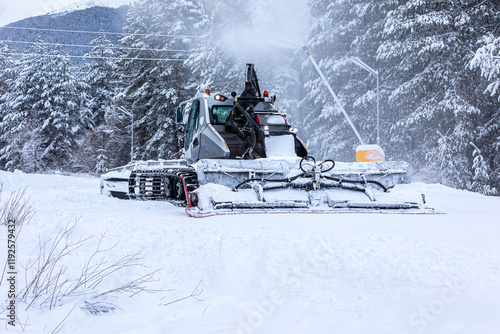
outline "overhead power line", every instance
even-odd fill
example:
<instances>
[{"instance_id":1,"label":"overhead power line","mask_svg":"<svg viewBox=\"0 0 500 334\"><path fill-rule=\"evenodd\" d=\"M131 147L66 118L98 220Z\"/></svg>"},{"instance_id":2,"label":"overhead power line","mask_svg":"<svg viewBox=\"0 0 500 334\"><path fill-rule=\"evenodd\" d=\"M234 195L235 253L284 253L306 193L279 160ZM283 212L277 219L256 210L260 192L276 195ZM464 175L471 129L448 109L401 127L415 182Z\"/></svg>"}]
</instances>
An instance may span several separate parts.
<instances>
[{"instance_id":1,"label":"overhead power line","mask_svg":"<svg viewBox=\"0 0 500 334\"><path fill-rule=\"evenodd\" d=\"M160 49L140 48L126 47L118 46L111 44L103 47L125 50L151 51L162 52L162 51L175 52L195 52L201 50L193 49L183 49L185 50L177 49ZM98 45L89 45L69 44L65 44L49 42L41 42L41 44L54 45L58 46L71 47L94 48ZM0 40L0 42L10 43L23 44L38 44L39 42L22 41Z\"/></svg>"},{"instance_id":2,"label":"overhead power line","mask_svg":"<svg viewBox=\"0 0 500 334\"><path fill-rule=\"evenodd\" d=\"M187 35L153 34L147 34L125 33L110 32L96 31L88 31L72 30L54 29L44 28L22 27L4 26L0 28L1 29L11 29L28 30L39 31L62 32L72 33L93 34L103 34L110 35L133 36L139 36L162 37L186 38L203 38L207 36L205 35L198 36L192 35Z\"/></svg>"},{"instance_id":3,"label":"overhead power line","mask_svg":"<svg viewBox=\"0 0 500 334\"><path fill-rule=\"evenodd\" d=\"M75 58L98 59L107 59L126 60L130 60L153 61L184 61L188 59L176 59L154 58L128 58L116 57L118 58L110 57L105 57L89 56L85 57L85 56L63 55L48 54L26 53L22 53L2 52L0 49L0 53L8 55L14 55L25 56L32 55L46 57L62 57Z\"/></svg>"}]
</instances>

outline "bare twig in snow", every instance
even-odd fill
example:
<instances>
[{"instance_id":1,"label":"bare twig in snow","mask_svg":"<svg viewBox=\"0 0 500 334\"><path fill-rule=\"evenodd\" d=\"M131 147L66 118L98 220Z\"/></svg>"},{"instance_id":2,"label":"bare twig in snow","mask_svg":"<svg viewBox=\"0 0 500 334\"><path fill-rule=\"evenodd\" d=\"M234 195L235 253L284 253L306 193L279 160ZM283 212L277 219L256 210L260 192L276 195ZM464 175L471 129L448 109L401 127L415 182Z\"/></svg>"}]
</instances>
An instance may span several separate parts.
<instances>
[{"instance_id":1,"label":"bare twig in snow","mask_svg":"<svg viewBox=\"0 0 500 334\"><path fill-rule=\"evenodd\" d=\"M203 291L202 287L201 289L199 288L202 282L202 280L200 280L200 281L190 295L187 296L164 304L160 304L163 306L171 305L171 304L179 302L187 299L192 298L198 301L202 301L202 300L198 298L202 293Z\"/></svg>"}]
</instances>

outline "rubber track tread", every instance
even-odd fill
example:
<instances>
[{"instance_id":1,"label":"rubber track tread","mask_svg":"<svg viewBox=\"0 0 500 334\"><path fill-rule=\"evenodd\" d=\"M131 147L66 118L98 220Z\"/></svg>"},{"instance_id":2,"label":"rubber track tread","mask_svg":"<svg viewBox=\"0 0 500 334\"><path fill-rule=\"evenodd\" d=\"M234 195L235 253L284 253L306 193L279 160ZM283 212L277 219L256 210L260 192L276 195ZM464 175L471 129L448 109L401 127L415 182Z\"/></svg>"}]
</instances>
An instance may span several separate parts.
<instances>
[{"instance_id":1,"label":"rubber track tread","mask_svg":"<svg viewBox=\"0 0 500 334\"><path fill-rule=\"evenodd\" d=\"M129 175L129 190L128 194L130 199L147 200L161 200L168 201L176 205L182 206L186 206L186 195L182 183L181 175L183 174L188 192L194 191L199 186L196 172L191 168L187 168L174 168L135 170Z\"/></svg>"}]
</instances>

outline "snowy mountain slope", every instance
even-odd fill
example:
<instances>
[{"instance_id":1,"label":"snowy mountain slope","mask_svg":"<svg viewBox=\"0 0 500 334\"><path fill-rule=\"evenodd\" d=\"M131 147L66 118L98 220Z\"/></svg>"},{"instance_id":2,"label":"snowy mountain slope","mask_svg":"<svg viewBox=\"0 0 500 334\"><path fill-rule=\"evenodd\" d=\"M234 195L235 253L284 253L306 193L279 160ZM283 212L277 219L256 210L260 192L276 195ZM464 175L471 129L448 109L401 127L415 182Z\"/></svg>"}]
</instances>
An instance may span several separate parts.
<instances>
[{"instance_id":1,"label":"snowy mountain slope","mask_svg":"<svg viewBox=\"0 0 500 334\"><path fill-rule=\"evenodd\" d=\"M69 5L53 11L47 14L59 14L71 12L90 8L95 7L104 7L117 8L126 5L130 5L134 0L81 0L73 3Z\"/></svg>"},{"instance_id":2,"label":"snowy mountain slope","mask_svg":"<svg viewBox=\"0 0 500 334\"><path fill-rule=\"evenodd\" d=\"M78 297L51 311L19 311L20 320L27 321L32 332L51 332L66 316L62 333L397 333L496 333L500 328L498 313L500 306L500 251L499 236L500 198L483 196L438 185L414 184L416 189L426 194L430 206L448 213L444 215L383 215L354 214L332 215L259 215L229 216L194 219L187 217L182 209L163 202L124 201L101 196L98 192L99 180L95 178L0 172L0 182L4 184L4 192L26 188L38 210L32 222L24 227L18 241L21 250L20 263L35 255L38 234L43 242L69 221L79 220L74 238L94 237L87 246L79 249L68 265L79 265L90 253L100 235L106 233L105 246L117 245L106 255L110 258L142 250L144 268L134 268L114 278L118 283L151 270L162 269L151 288L176 290L128 297L124 295L110 301L122 309L102 316L87 315L81 308L85 297ZM199 301L192 298L166 306L162 305L189 295L201 280ZM0 258L2 264L6 253L2 250ZM1 242L5 244L6 235L2 233ZM3 285L0 292L4 300Z\"/></svg>"},{"instance_id":3,"label":"snowy mountain slope","mask_svg":"<svg viewBox=\"0 0 500 334\"><path fill-rule=\"evenodd\" d=\"M117 8L94 7L81 10L71 11L55 15L44 15L27 18L10 24L9 26L48 29L53 29L83 31L102 31L120 33L125 23L128 6ZM28 42L35 42L38 38L47 42L74 45L83 45L83 47L76 47L64 46L60 48L72 56L81 56L92 50L88 47L84 47L97 37L97 34L90 34L52 31L42 30L43 31L34 30L0 29L0 39L5 40ZM21 52L27 52L25 49L27 45L23 43L13 43L11 46ZM111 35L107 37L113 44L117 43L117 35ZM82 60L78 58L73 58L74 63Z\"/></svg>"}]
</instances>

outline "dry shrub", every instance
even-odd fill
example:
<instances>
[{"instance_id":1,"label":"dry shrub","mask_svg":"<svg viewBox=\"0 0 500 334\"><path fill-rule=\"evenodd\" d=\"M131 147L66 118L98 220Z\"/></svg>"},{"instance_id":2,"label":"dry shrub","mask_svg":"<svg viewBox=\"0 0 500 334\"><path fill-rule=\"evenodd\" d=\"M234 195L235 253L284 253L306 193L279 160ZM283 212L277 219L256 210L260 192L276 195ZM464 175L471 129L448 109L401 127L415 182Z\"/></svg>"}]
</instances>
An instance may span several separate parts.
<instances>
[{"instance_id":1,"label":"dry shrub","mask_svg":"<svg viewBox=\"0 0 500 334\"><path fill-rule=\"evenodd\" d=\"M4 185L0 184L0 224L7 225L8 220L14 220L16 223L16 225L21 225L28 224L32 219L35 212L32 201L30 197L26 195L26 189L12 192L4 199L3 197L5 193L2 186Z\"/></svg>"},{"instance_id":2,"label":"dry shrub","mask_svg":"<svg viewBox=\"0 0 500 334\"><path fill-rule=\"evenodd\" d=\"M68 224L57 233L56 237L51 240L39 243L38 255L25 266L25 275L27 279L27 285L19 292L19 299L27 305L26 309L33 307L44 309L51 309L64 303L64 299L88 295L92 303L86 302L85 309L89 310L88 304L96 303L96 307L89 313L93 313L98 309L105 309L99 306L105 296L121 293L137 294L141 292L157 292L146 287L147 284L155 281L154 276L159 270L151 272L125 283L104 291L100 291L103 282L115 275L119 275L127 267L144 267L141 263L142 258L139 252L123 256L117 260L108 260L105 255L115 246L103 250L101 245L104 235L100 239L96 249L84 262L79 263L79 274L70 274L76 271L64 264L70 262L64 260L76 250L85 246L85 242L89 239L72 240L71 236L75 229L77 222L72 225Z\"/></svg>"}]
</instances>

